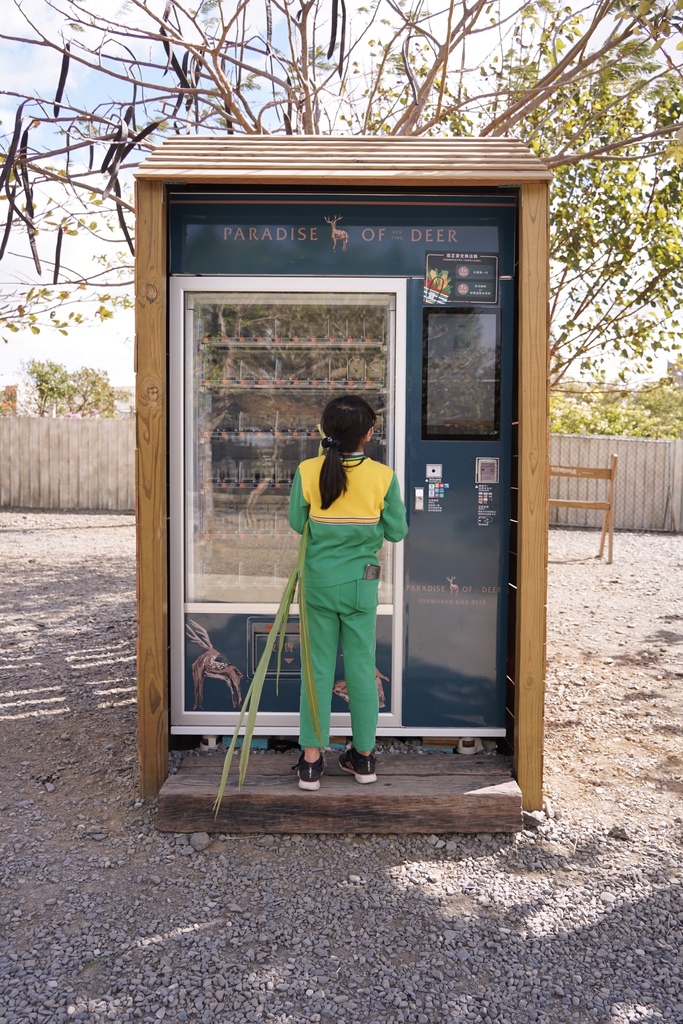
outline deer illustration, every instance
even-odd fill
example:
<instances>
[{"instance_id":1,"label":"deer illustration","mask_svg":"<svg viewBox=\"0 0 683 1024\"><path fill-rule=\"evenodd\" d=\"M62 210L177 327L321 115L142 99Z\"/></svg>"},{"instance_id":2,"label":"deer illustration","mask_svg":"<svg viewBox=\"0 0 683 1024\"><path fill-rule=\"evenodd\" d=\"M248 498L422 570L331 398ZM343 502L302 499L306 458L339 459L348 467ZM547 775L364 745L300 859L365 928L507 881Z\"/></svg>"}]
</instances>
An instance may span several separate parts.
<instances>
[{"instance_id":1,"label":"deer illustration","mask_svg":"<svg viewBox=\"0 0 683 1024\"><path fill-rule=\"evenodd\" d=\"M342 242L342 250L346 251L349 236L347 232L343 230L337 229L336 224L343 218L339 215L331 218L326 217L324 218L327 223L331 225L331 235L333 242L333 251L336 251L337 242Z\"/></svg>"},{"instance_id":2,"label":"deer illustration","mask_svg":"<svg viewBox=\"0 0 683 1024\"><path fill-rule=\"evenodd\" d=\"M446 577L447 581L449 582L450 588L449 592L457 594L459 591L459 586L454 582L457 577L453 576L451 577Z\"/></svg>"},{"instance_id":3,"label":"deer illustration","mask_svg":"<svg viewBox=\"0 0 683 1024\"><path fill-rule=\"evenodd\" d=\"M201 654L192 665L192 672L194 687L194 703L193 710L202 710L204 681L208 678L223 680L229 688L233 707L237 707L242 701L240 682L244 677L237 667L225 660L218 650L214 647L207 631L192 619L186 626L186 634L190 640L205 649L205 653Z\"/></svg>"},{"instance_id":4,"label":"deer illustration","mask_svg":"<svg viewBox=\"0 0 683 1024\"><path fill-rule=\"evenodd\" d=\"M376 667L375 675L379 701L379 707L382 708L386 706L386 700L382 681L389 682L389 678L385 675ZM345 679L335 681L332 693L339 696L349 704L349 698Z\"/></svg>"}]
</instances>

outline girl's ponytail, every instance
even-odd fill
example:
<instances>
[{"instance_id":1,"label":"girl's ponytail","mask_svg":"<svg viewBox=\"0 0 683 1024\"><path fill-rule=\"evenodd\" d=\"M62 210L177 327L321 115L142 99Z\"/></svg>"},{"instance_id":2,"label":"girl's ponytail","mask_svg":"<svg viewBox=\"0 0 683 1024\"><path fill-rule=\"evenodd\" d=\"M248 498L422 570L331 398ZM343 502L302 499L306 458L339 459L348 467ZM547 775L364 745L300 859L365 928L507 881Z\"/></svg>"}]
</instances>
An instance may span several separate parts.
<instances>
[{"instance_id":1,"label":"girl's ponytail","mask_svg":"<svg viewBox=\"0 0 683 1024\"><path fill-rule=\"evenodd\" d=\"M347 486L346 473L341 461L341 454L339 450L339 442L334 438L323 438L322 446L325 451L325 460L321 469L319 484L321 495L321 508L326 509L345 491Z\"/></svg>"},{"instance_id":2,"label":"girl's ponytail","mask_svg":"<svg viewBox=\"0 0 683 1024\"><path fill-rule=\"evenodd\" d=\"M319 482L321 497L321 509L327 509L347 489L347 475L342 460L343 456L354 453L375 423L376 415L367 402L359 396L349 396L334 399L326 406L321 418L321 425L325 436L321 442L326 455L321 469Z\"/></svg>"}]
</instances>

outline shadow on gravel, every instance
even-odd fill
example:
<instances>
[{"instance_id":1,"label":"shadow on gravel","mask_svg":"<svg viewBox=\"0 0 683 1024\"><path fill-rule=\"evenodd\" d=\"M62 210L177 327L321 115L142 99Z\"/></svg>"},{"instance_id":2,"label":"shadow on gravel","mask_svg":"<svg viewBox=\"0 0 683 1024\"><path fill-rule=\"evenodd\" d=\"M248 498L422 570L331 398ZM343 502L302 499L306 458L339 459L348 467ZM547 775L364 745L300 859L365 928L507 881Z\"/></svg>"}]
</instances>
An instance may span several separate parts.
<instances>
[{"instance_id":1,"label":"shadow on gravel","mask_svg":"<svg viewBox=\"0 0 683 1024\"><path fill-rule=\"evenodd\" d=\"M679 633L675 633L669 630L662 629L648 637L646 641L653 643L657 642L669 644L679 644L683 643L683 634Z\"/></svg>"},{"instance_id":2,"label":"shadow on gravel","mask_svg":"<svg viewBox=\"0 0 683 1024\"><path fill-rule=\"evenodd\" d=\"M135 594L131 587L132 569L123 571L119 559L91 560L75 572L65 567L54 568L41 566L37 561L27 560L25 564L16 565L16 572L21 574L21 580L8 580L3 589L0 611L5 624L13 618L28 625L38 612L51 616L56 614L61 618L72 615L78 607L86 607L94 614L105 609L115 595L121 600L129 599L133 613L135 608ZM5 571L5 578L10 577L10 571Z\"/></svg>"}]
</instances>

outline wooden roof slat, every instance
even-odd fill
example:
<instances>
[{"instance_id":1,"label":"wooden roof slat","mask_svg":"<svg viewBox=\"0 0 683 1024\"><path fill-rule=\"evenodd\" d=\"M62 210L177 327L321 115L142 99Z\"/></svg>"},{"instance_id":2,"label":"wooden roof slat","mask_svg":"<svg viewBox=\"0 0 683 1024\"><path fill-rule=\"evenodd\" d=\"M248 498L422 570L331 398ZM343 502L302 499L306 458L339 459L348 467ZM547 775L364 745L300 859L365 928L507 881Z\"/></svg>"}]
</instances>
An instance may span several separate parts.
<instances>
[{"instance_id":1,"label":"wooden roof slat","mask_svg":"<svg viewBox=\"0 0 683 1024\"><path fill-rule=\"evenodd\" d=\"M513 139L495 138L425 139L421 138L333 137L305 136L288 137L254 136L225 137L215 136L169 139L150 154L138 167L136 177L143 179L214 183L244 181L245 177L263 183L320 184L329 180L361 185L365 183L416 184L437 179L444 185L461 182L488 184L494 182L517 183L547 181L552 177L544 165L523 143Z\"/></svg>"}]
</instances>

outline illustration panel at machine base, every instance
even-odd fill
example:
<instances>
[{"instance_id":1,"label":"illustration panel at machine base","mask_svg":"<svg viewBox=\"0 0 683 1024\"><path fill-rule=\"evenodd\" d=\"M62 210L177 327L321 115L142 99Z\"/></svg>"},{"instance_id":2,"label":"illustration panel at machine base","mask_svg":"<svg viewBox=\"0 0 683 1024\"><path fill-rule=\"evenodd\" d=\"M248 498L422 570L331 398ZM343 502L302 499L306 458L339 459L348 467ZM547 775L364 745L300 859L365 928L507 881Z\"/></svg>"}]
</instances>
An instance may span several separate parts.
<instances>
[{"instance_id":1,"label":"illustration panel at machine base","mask_svg":"<svg viewBox=\"0 0 683 1024\"><path fill-rule=\"evenodd\" d=\"M185 614L184 671L181 714L194 713L199 717L204 713L222 712L232 716L241 709L243 701L273 625L274 616L191 612ZM301 678L300 630L298 616L289 619L283 647L279 682L276 688L277 646L271 658L260 704L261 715L298 714ZM377 622L377 645L376 676L380 709L384 714L392 711L391 677L391 616L379 615ZM341 650L338 654L332 702L332 714L348 712L348 696L346 690L343 656Z\"/></svg>"}]
</instances>

